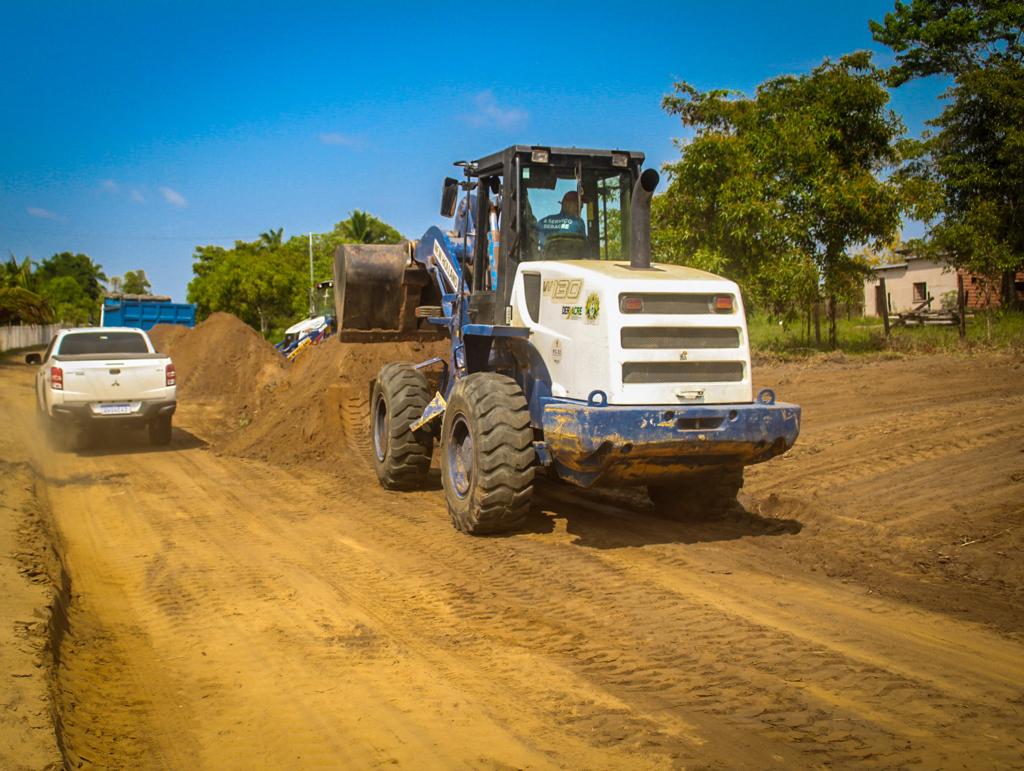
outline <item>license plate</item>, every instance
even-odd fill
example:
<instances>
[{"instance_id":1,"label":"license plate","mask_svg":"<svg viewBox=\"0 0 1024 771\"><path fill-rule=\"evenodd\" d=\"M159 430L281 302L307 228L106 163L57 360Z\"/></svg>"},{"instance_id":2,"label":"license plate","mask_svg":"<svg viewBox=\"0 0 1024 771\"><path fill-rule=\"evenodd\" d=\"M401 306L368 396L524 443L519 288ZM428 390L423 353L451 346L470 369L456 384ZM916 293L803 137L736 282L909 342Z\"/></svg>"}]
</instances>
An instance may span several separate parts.
<instances>
[{"instance_id":1,"label":"license plate","mask_svg":"<svg viewBox=\"0 0 1024 771\"><path fill-rule=\"evenodd\" d=\"M132 411L132 406L129 404L101 404L99 408L100 413L105 415L126 414L130 414Z\"/></svg>"}]
</instances>

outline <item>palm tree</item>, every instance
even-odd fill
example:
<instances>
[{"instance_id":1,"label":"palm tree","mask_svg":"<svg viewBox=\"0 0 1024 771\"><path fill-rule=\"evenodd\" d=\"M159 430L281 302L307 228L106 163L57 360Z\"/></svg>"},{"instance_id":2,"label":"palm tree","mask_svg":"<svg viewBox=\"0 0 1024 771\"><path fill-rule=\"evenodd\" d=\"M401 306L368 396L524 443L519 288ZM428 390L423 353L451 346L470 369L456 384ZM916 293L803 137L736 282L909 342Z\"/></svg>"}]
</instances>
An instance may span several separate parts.
<instances>
[{"instance_id":1,"label":"palm tree","mask_svg":"<svg viewBox=\"0 0 1024 771\"><path fill-rule=\"evenodd\" d=\"M28 290L33 285L33 269L31 257L25 257L23 261L19 264L13 253L10 253L8 261L3 264L3 271L1 285L5 287L20 287Z\"/></svg>"},{"instance_id":2,"label":"palm tree","mask_svg":"<svg viewBox=\"0 0 1024 771\"><path fill-rule=\"evenodd\" d=\"M341 226L342 231L344 236L357 243L371 243L374 239L374 230L370 215L358 209L352 212L348 220L344 221Z\"/></svg>"},{"instance_id":3,"label":"palm tree","mask_svg":"<svg viewBox=\"0 0 1024 771\"><path fill-rule=\"evenodd\" d=\"M276 249L282 245L283 240L283 228L273 229L260 234L259 244L261 248Z\"/></svg>"},{"instance_id":4,"label":"palm tree","mask_svg":"<svg viewBox=\"0 0 1024 771\"><path fill-rule=\"evenodd\" d=\"M54 315L50 306L42 297L26 289L19 287L1 287L0 292L0 324L25 323L44 324L53 322Z\"/></svg>"}]
</instances>

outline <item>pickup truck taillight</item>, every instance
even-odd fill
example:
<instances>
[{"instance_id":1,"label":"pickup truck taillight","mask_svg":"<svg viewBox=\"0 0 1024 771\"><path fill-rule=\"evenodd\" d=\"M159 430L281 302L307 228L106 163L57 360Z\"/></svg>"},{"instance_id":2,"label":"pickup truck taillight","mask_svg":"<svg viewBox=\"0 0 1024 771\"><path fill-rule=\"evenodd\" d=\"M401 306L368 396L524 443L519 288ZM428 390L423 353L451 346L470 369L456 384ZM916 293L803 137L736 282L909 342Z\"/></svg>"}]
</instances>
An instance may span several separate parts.
<instances>
[{"instance_id":1,"label":"pickup truck taillight","mask_svg":"<svg viewBox=\"0 0 1024 771\"><path fill-rule=\"evenodd\" d=\"M175 368L173 363L168 363L165 370L166 380L166 386L176 386L176 373Z\"/></svg>"},{"instance_id":2,"label":"pickup truck taillight","mask_svg":"<svg viewBox=\"0 0 1024 771\"><path fill-rule=\"evenodd\" d=\"M63 390L63 372L62 368L53 365L50 369L50 387L54 390Z\"/></svg>"}]
</instances>

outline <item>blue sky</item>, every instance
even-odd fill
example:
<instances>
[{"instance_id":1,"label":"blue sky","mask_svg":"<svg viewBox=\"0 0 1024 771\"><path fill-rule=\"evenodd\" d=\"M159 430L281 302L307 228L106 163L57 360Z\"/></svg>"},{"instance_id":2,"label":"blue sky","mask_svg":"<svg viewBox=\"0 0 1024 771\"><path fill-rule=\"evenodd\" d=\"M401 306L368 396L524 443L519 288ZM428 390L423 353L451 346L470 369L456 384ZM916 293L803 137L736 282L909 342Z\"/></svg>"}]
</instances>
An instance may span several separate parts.
<instances>
[{"instance_id":1,"label":"blue sky","mask_svg":"<svg viewBox=\"0 0 1024 771\"><path fill-rule=\"evenodd\" d=\"M680 124L660 110L660 98L681 78L701 88L725 87L748 91L778 73L805 73L825 58L868 47L886 64L891 55L871 40L867 21L891 11L893 0L852 2L616 3L361 4L351 9L340 3L2 2L4 65L0 80L0 254L40 259L62 250L86 252L112 275L143 267L157 290L184 299L194 245L255 239L261 231L283 226L286 235L327 230L357 207L370 211L415 238L436 221L441 180L458 158L478 157L515 142L644 150L651 166L679 157L671 141L682 134ZM926 80L895 91L892 103L914 135L939 111L942 83Z\"/></svg>"}]
</instances>

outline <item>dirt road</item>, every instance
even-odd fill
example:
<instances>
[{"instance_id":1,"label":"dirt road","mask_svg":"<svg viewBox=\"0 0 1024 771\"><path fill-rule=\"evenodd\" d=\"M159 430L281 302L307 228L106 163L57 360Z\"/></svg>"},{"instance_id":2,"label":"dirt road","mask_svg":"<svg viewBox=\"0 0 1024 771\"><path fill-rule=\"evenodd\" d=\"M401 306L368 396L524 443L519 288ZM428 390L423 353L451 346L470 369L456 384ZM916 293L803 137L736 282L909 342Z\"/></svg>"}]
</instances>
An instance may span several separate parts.
<instances>
[{"instance_id":1,"label":"dirt road","mask_svg":"<svg viewBox=\"0 0 1024 771\"><path fill-rule=\"evenodd\" d=\"M791 456L751 472L741 510L713 523L681 524L659 520L639 499L583 499L548 490L524 533L489 540L460 536L449 525L439 489L404 495L380 490L355 442L336 462L287 467L222 454L197 435L207 419L200 408L183 409L170 450L150 451L142 433L126 442L108 439L83 454L56 454L36 441L28 368L0 366L0 422L9 429L2 460L33 468L40 505L54 520L72 597L53 681L61 744L69 763L141 768L454 767L530 768L1024 767L1024 650L1021 555L1024 496L1024 370L1008 359L980 357L775 368L760 377L805 407L804 435Z\"/></svg>"}]
</instances>

